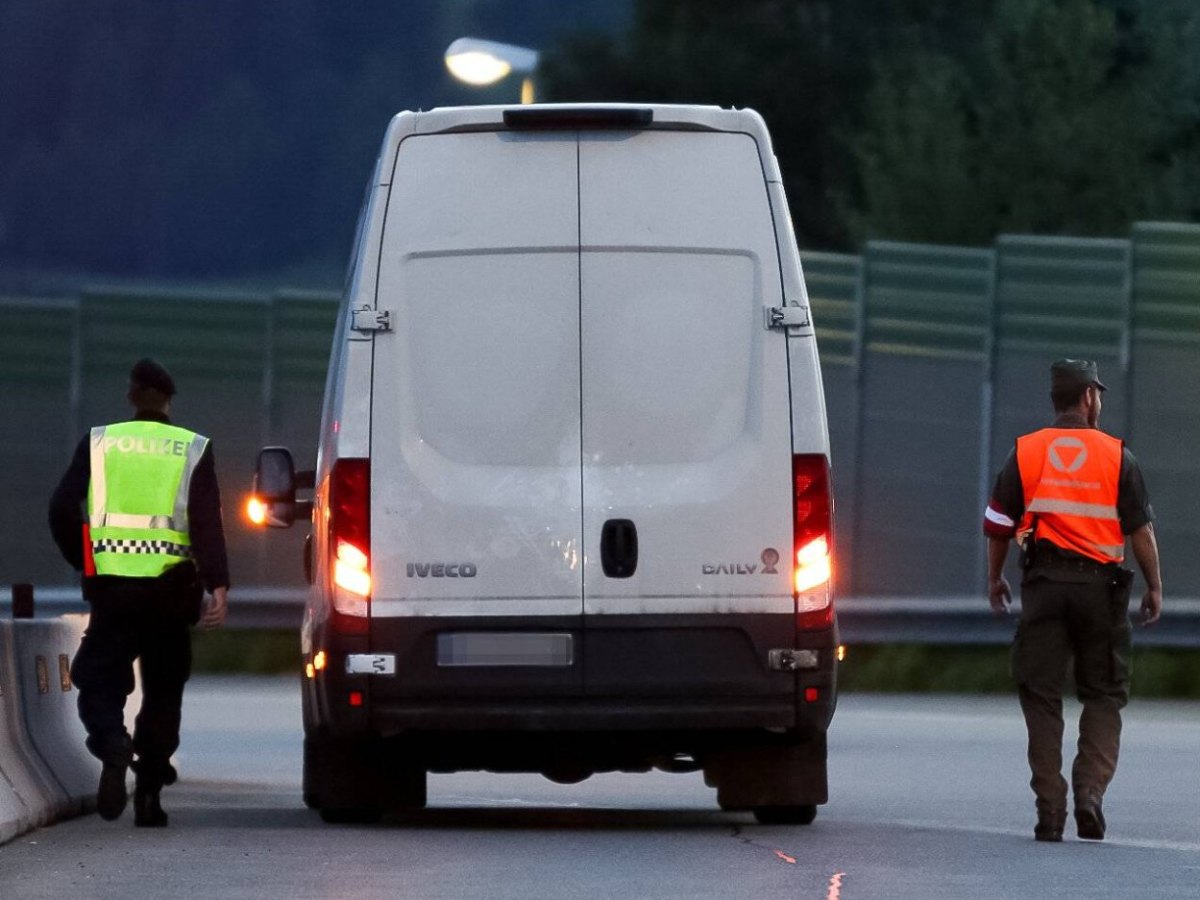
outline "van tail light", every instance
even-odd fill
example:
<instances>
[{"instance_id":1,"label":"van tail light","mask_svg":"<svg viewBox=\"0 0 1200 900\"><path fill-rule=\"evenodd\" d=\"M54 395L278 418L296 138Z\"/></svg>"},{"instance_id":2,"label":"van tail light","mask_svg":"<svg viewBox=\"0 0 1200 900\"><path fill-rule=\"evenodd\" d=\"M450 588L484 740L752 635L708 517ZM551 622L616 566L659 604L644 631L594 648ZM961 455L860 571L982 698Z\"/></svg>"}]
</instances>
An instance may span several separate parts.
<instances>
[{"instance_id":1,"label":"van tail light","mask_svg":"<svg viewBox=\"0 0 1200 900\"><path fill-rule=\"evenodd\" d=\"M347 458L335 462L330 478L328 547L330 548L333 589L334 625L337 630L345 633L365 634L367 630L370 597L372 585L370 565L370 488L369 459Z\"/></svg>"},{"instance_id":2,"label":"van tail light","mask_svg":"<svg viewBox=\"0 0 1200 900\"><path fill-rule=\"evenodd\" d=\"M832 567L832 500L828 458L823 454L801 454L793 456L793 512L794 534L793 563L793 586L797 606L798 626L802 629L818 629L830 627L834 618L831 595Z\"/></svg>"},{"instance_id":3,"label":"van tail light","mask_svg":"<svg viewBox=\"0 0 1200 900\"><path fill-rule=\"evenodd\" d=\"M336 546L334 569L334 580L337 585L353 594L364 597L370 597L371 583L369 569L369 557L356 546L338 538Z\"/></svg>"}]
</instances>

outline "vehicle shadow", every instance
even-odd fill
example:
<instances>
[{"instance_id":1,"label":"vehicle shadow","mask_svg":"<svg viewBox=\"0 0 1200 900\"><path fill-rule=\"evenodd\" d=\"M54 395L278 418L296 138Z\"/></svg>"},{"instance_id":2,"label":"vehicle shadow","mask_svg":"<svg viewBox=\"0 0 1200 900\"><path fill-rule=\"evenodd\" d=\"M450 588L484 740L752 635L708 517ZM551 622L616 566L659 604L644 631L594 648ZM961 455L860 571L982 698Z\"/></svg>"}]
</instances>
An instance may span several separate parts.
<instances>
[{"instance_id":1,"label":"vehicle shadow","mask_svg":"<svg viewBox=\"0 0 1200 900\"><path fill-rule=\"evenodd\" d=\"M233 829L352 829L359 828L409 830L541 830L658 831L688 829L728 829L754 825L752 814L711 809L653 809L547 805L497 806L435 806L421 810L388 812L375 822L336 824L324 822L317 811L305 808L297 791L264 791L254 786L191 786L175 798L164 793L164 802L174 822L183 827Z\"/></svg>"}]
</instances>

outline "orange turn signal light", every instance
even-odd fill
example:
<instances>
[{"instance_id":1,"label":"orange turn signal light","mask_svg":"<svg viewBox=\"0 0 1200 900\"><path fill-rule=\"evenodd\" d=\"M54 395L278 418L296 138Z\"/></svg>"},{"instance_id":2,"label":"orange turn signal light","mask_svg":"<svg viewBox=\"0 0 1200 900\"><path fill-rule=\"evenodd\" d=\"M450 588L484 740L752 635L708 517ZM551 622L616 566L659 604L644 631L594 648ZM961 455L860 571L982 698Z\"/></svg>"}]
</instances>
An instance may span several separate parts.
<instances>
[{"instance_id":1,"label":"orange turn signal light","mask_svg":"<svg viewBox=\"0 0 1200 900\"><path fill-rule=\"evenodd\" d=\"M250 495L247 499L245 506L245 514L248 521L255 526L262 526L266 524L267 518L267 506L257 495Z\"/></svg>"}]
</instances>

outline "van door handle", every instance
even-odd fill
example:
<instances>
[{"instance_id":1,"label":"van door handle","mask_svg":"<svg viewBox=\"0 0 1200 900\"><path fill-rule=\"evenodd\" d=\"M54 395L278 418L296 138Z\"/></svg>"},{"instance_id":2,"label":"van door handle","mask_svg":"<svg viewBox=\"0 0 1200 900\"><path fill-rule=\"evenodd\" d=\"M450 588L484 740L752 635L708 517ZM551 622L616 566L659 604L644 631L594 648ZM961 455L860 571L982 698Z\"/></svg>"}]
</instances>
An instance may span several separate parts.
<instances>
[{"instance_id":1,"label":"van door handle","mask_svg":"<svg viewBox=\"0 0 1200 900\"><path fill-rule=\"evenodd\" d=\"M610 519L604 523L601 536L601 560L605 575L612 578L627 578L632 576L636 570L638 559L638 538L636 526L630 519Z\"/></svg>"}]
</instances>

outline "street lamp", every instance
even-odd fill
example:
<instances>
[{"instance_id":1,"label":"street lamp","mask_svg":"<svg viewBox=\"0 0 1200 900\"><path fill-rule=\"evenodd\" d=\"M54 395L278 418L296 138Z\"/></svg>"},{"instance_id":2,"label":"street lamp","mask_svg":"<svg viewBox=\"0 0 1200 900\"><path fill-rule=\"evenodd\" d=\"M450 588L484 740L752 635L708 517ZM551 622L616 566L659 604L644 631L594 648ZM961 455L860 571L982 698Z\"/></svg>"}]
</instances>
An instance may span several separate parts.
<instances>
[{"instance_id":1,"label":"street lamp","mask_svg":"<svg viewBox=\"0 0 1200 900\"><path fill-rule=\"evenodd\" d=\"M534 87L532 75L536 68L539 56L537 51L529 48L467 37L462 37L451 43L444 55L446 66L453 76L466 83L476 86L484 86L494 84L512 72L524 75L521 88L521 104L534 103Z\"/></svg>"}]
</instances>

